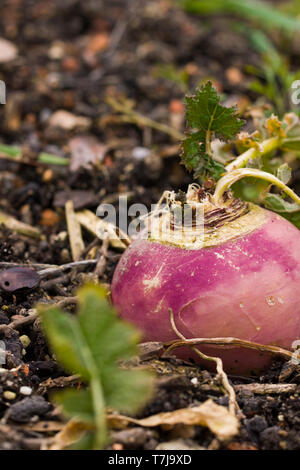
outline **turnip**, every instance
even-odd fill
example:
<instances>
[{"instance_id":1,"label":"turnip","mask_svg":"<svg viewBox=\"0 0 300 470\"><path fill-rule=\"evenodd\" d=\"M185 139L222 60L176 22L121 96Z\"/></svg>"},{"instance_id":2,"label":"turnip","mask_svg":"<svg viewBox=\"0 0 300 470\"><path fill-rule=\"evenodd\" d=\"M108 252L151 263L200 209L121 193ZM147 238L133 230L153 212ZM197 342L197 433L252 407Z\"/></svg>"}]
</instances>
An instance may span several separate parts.
<instances>
[{"instance_id":1,"label":"turnip","mask_svg":"<svg viewBox=\"0 0 300 470\"><path fill-rule=\"evenodd\" d=\"M170 319L171 308L178 330L187 338L203 338L234 337L266 345L273 345L291 349L292 343L300 337L300 232L295 226L279 215L254 204L237 199L229 189L232 184L244 176L260 178L278 186L299 204L300 200L282 181L270 173L249 168L241 168L251 158L281 147L289 138L278 133L258 148L251 148L229 165L229 171L222 176L213 188L205 189L194 184L189 187L184 202L195 212L199 207L204 213L204 231L200 237L198 228L192 223L188 231L177 231L173 211L159 213L159 206L151 218L151 234L147 237L142 234L134 240L124 253L116 269L112 284L112 299L121 316L135 324L143 331L145 341L162 341L167 342L176 338ZM235 347L225 349L206 345L198 348L206 354L221 357L225 371L235 374L256 374L269 365L271 358L268 354ZM214 116L211 120L204 116L210 127L202 121L192 127L205 128L206 138L208 132L225 139L230 138L228 130L231 125L236 133L240 125L231 108L221 107L211 86L205 85L194 99L203 106L207 99L206 113ZM198 174L207 176L212 167L215 174L218 167L209 158L210 143L198 134L198 146L199 156L205 159L205 165L195 158ZM183 200L173 192L166 193L169 206L180 208ZM216 122L224 109L230 111L224 129L220 129L220 121ZM179 356L186 358L193 356L189 348L176 351ZM190 105L187 115L191 124L191 109ZM195 145L190 152L196 156ZM186 138L192 141L196 133ZM153 231L153 223L158 229ZM187 146L185 157L187 161Z\"/></svg>"}]
</instances>

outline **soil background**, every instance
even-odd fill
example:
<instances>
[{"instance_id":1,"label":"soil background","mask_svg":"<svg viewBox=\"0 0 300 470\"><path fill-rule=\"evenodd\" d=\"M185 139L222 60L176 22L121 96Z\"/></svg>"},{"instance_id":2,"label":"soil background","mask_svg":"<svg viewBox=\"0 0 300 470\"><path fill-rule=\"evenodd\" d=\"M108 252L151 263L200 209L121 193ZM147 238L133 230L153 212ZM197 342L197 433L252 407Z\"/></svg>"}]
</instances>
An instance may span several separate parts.
<instances>
[{"instance_id":1,"label":"soil background","mask_svg":"<svg viewBox=\"0 0 300 470\"><path fill-rule=\"evenodd\" d=\"M12 42L19 51L13 60L0 64L0 77L7 85L7 103L0 106L0 143L21 147L20 162L0 157L0 211L41 230L42 237L38 239L23 235L2 225L0 231L0 267L3 273L7 268L26 264L37 270L72 262L65 218L65 202L71 199L76 210L88 209L95 213L99 203L110 202L117 205L119 193L128 196L131 203L139 202L149 206L156 202L165 189L185 189L191 179L180 164L178 140L174 134L145 126L140 116L135 123L128 122L108 104L108 100L119 100L155 122L169 126L178 133L184 133L185 124L183 95L192 92L201 81L210 78L224 96L227 104L237 103L241 111L257 98L250 90L245 66L259 64L260 58L245 35L238 32L235 18L223 16L203 17L188 15L167 0L0 0L0 36ZM87 263L42 279L39 285L29 290L27 278L17 278L15 289L7 290L0 272L0 340L4 341L8 353L5 368L0 370L0 449L38 449L63 426L62 417L49 400L49 392L78 383L78 379L70 378L53 359L45 341L38 319L30 315L37 302L49 303L60 302L70 311L74 312L74 296L78 287L95 276L95 264ZM170 441L177 447L238 450L300 449L300 370L276 360L267 372L259 377L229 377L236 389L239 404L244 415L239 436L223 444L205 427L188 429L181 427L168 431L132 427L112 434L112 449L154 449ZM227 400L214 373L172 358L159 359L154 352L147 358L140 358L141 362L156 370L158 392L141 416L198 404L210 397L225 407ZM109 247L101 272L96 273L99 282L109 285L121 252ZM81 260L97 259L104 254L100 244L88 231L83 231L85 248ZM43 153L69 159L69 165L47 165L40 158ZM294 67L300 63L299 38L294 38L289 54ZM66 126L66 116L60 114L61 109L69 113ZM274 32L274 41L280 41Z\"/></svg>"}]
</instances>

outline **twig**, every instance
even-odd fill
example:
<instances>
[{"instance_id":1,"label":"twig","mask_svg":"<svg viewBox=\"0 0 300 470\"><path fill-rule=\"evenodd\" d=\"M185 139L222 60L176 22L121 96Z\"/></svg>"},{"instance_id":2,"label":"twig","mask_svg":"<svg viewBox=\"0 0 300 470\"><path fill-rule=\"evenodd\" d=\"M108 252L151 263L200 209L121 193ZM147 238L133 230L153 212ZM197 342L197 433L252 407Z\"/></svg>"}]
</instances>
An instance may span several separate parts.
<instances>
[{"instance_id":1,"label":"twig","mask_svg":"<svg viewBox=\"0 0 300 470\"><path fill-rule=\"evenodd\" d=\"M106 237L103 241L103 242L100 252L101 250L101 255L97 263L94 273L94 276L97 283L98 279L102 277L105 271L107 264L107 253L109 245L109 237Z\"/></svg>"},{"instance_id":2,"label":"twig","mask_svg":"<svg viewBox=\"0 0 300 470\"><path fill-rule=\"evenodd\" d=\"M113 30L110 37L110 44L108 49L105 53L104 56L105 59L111 59L111 58L117 49L119 44L123 37L126 31L129 21L130 20L120 20L122 21L118 21Z\"/></svg>"},{"instance_id":3,"label":"twig","mask_svg":"<svg viewBox=\"0 0 300 470\"><path fill-rule=\"evenodd\" d=\"M0 325L0 333L4 332L9 329L12 330L17 330L22 327L26 326L32 323L36 320L37 316L36 311L35 309L32 309L32 313L28 316L19 318L8 324L4 324Z\"/></svg>"},{"instance_id":4,"label":"twig","mask_svg":"<svg viewBox=\"0 0 300 470\"><path fill-rule=\"evenodd\" d=\"M18 267L23 267L35 269L40 269L56 268L56 265L49 264L35 263L27 263L7 262L0 262L0 268L7 269L7 268Z\"/></svg>"},{"instance_id":5,"label":"twig","mask_svg":"<svg viewBox=\"0 0 300 470\"><path fill-rule=\"evenodd\" d=\"M125 101L124 102L118 101L112 97L107 97L106 101L113 109L121 114L121 119L125 122L133 123L141 127L149 127L157 130L166 134L170 136L176 140L182 140L186 137L176 129L167 125L153 120L133 110L131 106Z\"/></svg>"},{"instance_id":6,"label":"twig","mask_svg":"<svg viewBox=\"0 0 300 470\"><path fill-rule=\"evenodd\" d=\"M88 260L81 260L74 262L73 262L58 266L53 265L53 267L46 268L39 271L38 272L41 278L45 278L48 277L53 274L58 275L65 271L69 269L73 269L90 265L96 264L98 260L92 259Z\"/></svg>"},{"instance_id":7,"label":"twig","mask_svg":"<svg viewBox=\"0 0 300 470\"><path fill-rule=\"evenodd\" d=\"M185 345L189 345L193 351L203 359L206 360L215 362L218 375L221 378L223 386L228 395L229 401L229 412L234 415L239 411L239 406L236 399L236 395L234 389L230 384L227 376L223 369L223 364L221 358L211 356L207 356L207 355L203 353L195 347L188 344L188 340L184 336L177 328L175 323L173 310L170 307L169 311L170 315L170 320L172 328L178 337L182 339L185 343Z\"/></svg>"},{"instance_id":8,"label":"twig","mask_svg":"<svg viewBox=\"0 0 300 470\"><path fill-rule=\"evenodd\" d=\"M58 389L68 387L70 387L74 385L78 385L80 383L81 379L79 375L73 375L71 376L64 376L53 379L50 378L40 383L38 389L38 394L43 395L48 392L48 390L54 389Z\"/></svg>"},{"instance_id":9,"label":"twig","mask_svg":"<svg viewBox=\"0 0 300 470\"><path fill-rule=\"evenodd\" d=\"M32 238L41 238L41 234L40 230L35 227L33 227L20 221L9 215L1 211L0 212L0 225L3 224L8 228L13 231L15 231L20 234L25 235Z\"/></svg>"},{"instance_id":10,"label":"twig","mask_svg":"<svg viewBox=\"0 0 300 470\"><path fill-rule=\"evenodd\" d=\"M278 381L281 383L286 382L295 371L299 368L299 364L295 363L296 362L291 360L284 364L284 365L280 373Z\"/></svg>"},{"instance_id":11,"label":"twig","mask_svg":"<svg viewBox=\"0 0 300 470\"><path fill-rule=\"evenodd\" d=\"M72 296L74 297L67 297L55 303L55 306L59 308L64 308L70 305L72 305L77 304L78 300L78 297L76 296Z\"/></svg>"},{"instance_id":12,"label":"twig","mask_svg":"<svg viewBox=\"0 0 300 470\"><path fill-rule=\"evenodd\" d=\"M85 256L89 254L90 250L91 250L99 244L100 244L100 240L96 238L92 241L92 242L88 244L82 252L81 254L81 258L85 258Z\"/></svg>"},{"instance_id":13,"label":"twig","mask_svg":"<svg viewBox=\"0 0 300 470\"><path fill-rule=\"evenodd\" d=\"M84 243L82 238L81 229L79 222L74 211L74 205L72 200L68 200L65 205L65 210L69 239L72 255L73 260L75 261L79 260L81 254L85 247Z\"/></svg>"},{"instance_id":14,"label":"twig","mask_svg":"<svg viewBox=\"0 0 300 470\"><path fill-rule=\"evenodd\" d=\"M254 394L263 395L289 393L294 393L299 386L298 384L268 384L254 383L249 384L242 384L234 386L235 391L239 392L243 392L248 391Z\"/></svg>"},{"instance_id":15,"label":"twig","mask_svg":"<svg viewBox=\"0 0 300 470\"><path fill-rule=\"evenodd\" d=\"M60 287L60 285L62 285L66 284L70 282L70 275L68 274L62 274L62 275L51 279L45 280L42 281L41 286L43 290L47 290L47 291L51 290L58 291Z\"/></svg>"}]
</instances>

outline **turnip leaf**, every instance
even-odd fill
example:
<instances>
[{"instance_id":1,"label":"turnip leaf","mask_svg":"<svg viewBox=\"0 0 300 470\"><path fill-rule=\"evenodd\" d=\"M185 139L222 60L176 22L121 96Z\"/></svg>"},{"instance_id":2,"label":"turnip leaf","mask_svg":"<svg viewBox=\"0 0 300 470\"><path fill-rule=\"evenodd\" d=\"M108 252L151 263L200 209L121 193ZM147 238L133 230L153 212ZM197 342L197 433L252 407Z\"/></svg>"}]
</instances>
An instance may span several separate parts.
<instances>
[{"instance_id":1,"label":"turnip leaf","mask_svg":"<svg viewBox=\"0 0 300 470\"><path fill-rule=\"evenodd\" d=\"M296 203L292 203L288 202L281 197L281 196L276 194L268 193L265 198L264 201L264 205L269 209L270 209L275 212L282 213L287 213L291 214L297 212L299 212L299 205Z\"/></svg>"},{"instance_id":2,"label":"turnip leaf","mask_svg":"<svg viewBox=\"0 0 300 470\"><path fill-rule=\"evenodd\" d=\"M99 287L92 285L80 289L78 295L80 308L77 316L66 313L55 307L45 308L40 306L39 310L44 329L50 345L56 357L69 373L78 373L87 387L79 390L67 390L56 395L55 399L62 405L65 414L74 417L87 424L87 430L92 426L93 440L93 448L103 448L107 440L105 408L108 407L117 409L123 412L134 412L146 402L152 392L152 377L147 371L139 370L129 370L120 368L118 361L130 358L137 354L137 346L140 336L137 330L117 317L116 313L107 300L105 291Z\"/></svg>"},{"instance_id":3,"label":"turnip leaf","mask_svg":"<svg viewBox=\"0 0 300 470\"><path fill-rule=\"evenodd\" d=\"M291 180L292 175L292 171L288 164L284 163L279 166L277 170L277 177L286 184ZM299 210L299 205L298 208Z\"/></svg>"},{"instance_id":4,"label":"turnip leaf","mask_svg":"<svg viewBox=\"0 0 300 470\"><path fill-rule=\"evenodd\" d=\"M202 181L211 178L218 180L224 172L224 166L213 159L211 147L211 142L212 136L224 141L228 141L234 138L243 124L243 120L239 119L236 113L236 107L225 107L220 104L220 97L210 81L199 88L194 96L186 97L186 116L190 127L198 131L188 134L182 146L182 162L189 171L194 171L194 176L201 179Z\"/></svg>"}]
</instances>

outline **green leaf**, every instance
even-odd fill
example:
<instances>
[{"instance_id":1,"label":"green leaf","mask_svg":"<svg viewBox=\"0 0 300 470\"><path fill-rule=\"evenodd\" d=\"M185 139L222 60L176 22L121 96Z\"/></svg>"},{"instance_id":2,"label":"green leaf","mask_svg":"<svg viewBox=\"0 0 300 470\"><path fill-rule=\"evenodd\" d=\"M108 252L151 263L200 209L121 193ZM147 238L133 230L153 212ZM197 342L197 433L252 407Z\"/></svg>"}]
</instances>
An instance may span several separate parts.
<instances>
[{"instance_id":1,"label":"green leaf","mask_svg":"<svg viewBox=\"0 0 300 470\"><path fill-rule=\"evenodd\" d=\"M75 389L68 389L61 392L52 395L53 400L63 407L63 410L66 415L71 417L75 417L79 420L86 423L94 423L94 416L92 402L92 397L91 393L89 389L83 389L79 390Z\"/></svg>"},{"instance_id":2,"label":"green leaf","mask_svg":"<svg viewBox=\"0 0 300 470\"><path fill-rule=\"evenodd\" d=\"M261 0L183 0L179 0L179 3L188 11L194 13L206 14L227 13L232 13L237 14L248 20L255 20L264 26L270 28L279 28L288 31L296 31L300 29L300 22L295 18L282 12L266 2Z\"/></svg>"},{"instance_id":3,"label":"green leaf","mask_svg":"<svg viewBox=\"0 0 300 470\"><path fill-rule=\"evenodd\" d=\"M236 107L225 107L220 104L220 97L210 81L197 90L196 95L191 97L186 97L186 115L190 126L194 128L198 128L202 135L206 136L207 132L213 132L218 139L228 140L234 138L236 134L240 129L244 122L236 116Z\"/></svg>"},{"instance_id":4,"label":"green leaf","mask_svg":"<svg viewBox=\"0 0 300 470\"><path fill-rule=\"evenodd\" d=\"M292 171L288 164L284 163L285 164L280 165L277 170L277 176L284 184L288 184L292 176Z\"/></svg>"},{"instance_id":5,"label":"green leaf","mask_svg":"<svg viewBox=\"0 0 300 470\"><path fill-rule=\"evenodd\" d=\"M117 374L112 374L113 371L106 370L106 374L111 374L110 380L106 380L105 376L103 382L107 398L107 406L118 410L122 412L133 413L141 408L149 398L152 391L152 384L151 377L147 371L139 370L125 370L119 369Z\"/></svg>"},{"instance_id":6,"label":"green leaf","mask_svg":"<svg viewBox=\"0 0 300 470\"><path fill-rule=\"evenodd\" d=\"M287 150L300 151L300 136L298 137L290 138L286 138L283 143L283 146L285 150Z\"/></svg>"},{"instance_id":7,"label":"green leaf","mask_svg":"<svg viewBox=\"0 0 300 470\"><path fill-rule=\"evenodd\" d=\"M194 171L194 176L204 180L211 178L218 180L224 171L224 166L213 159L211 147L211 142L212 136L221 140L226 141L233 139L243 124L243 121L236 116L236 107L227 108L220 104L220 97L210 81L197 90L196 96L186 97L186 114L187 120L191 128L197 129L197 131L187 135L182 147L182 162L189 171Z\"/></svg>"},{"instance_id":8,"label":"green leaf","mask_svg":"<svg viewBox=\"0 0 300 470\"><path fill-rule=\"evenodd\" d=\"M189 76L186 70L177 69L174 64L159 64L156 66L155 75L156 77L165 79L173 82L177 84L181 89L184 93L188 91Z\"/></svg>"},{"instance_id":9,"label":"green leaf","mask_svg":"<svg viewBox=\"0 0 300 470\"><path fill-rule=\"evenodd\" d=\"M95 437L95 433L93 432L87 432L80 440L72 445L69 449L70 450L90 450L93 448L93 444Z\"/></svg>"},{"instance_id":10,"label":"green leaf","mask_svg":"<svg viewBox=\"0 0 300 470\"><path fill-rule=\"evenodd\" d=\"M299 229L300 229L300 210L296 211L298 212L290 213L280 213L281 217L282 216L289 221Z\"/></svg>"},{"instance_id":11,"label":"green leaf","mask_svg":"<svg viewBox=\"0 0 300 470\"><path fill-rule=\"evenodd\" d=\"M300 229L300 211L298 203L291 203L284 200L281 196L276 194L268 193L264 200L264 204L266 208L271 210L277 213L289 221L299 229Z\"/></svg>"},{"instance_id":12,"label":"green leaf","mask_svg":"<svg viewBox=\"0 0 300 470\"><path fill-rule=\"evenodd\" d=\"M1 144L0 147L0 152L8 156L13 158L17 158L21 156L21 149L18 147Z\"/></svg>"},{"instance_id":13,"label":"green leaf","mask_svg":"<svg viewBox=\"0 0 300 470\"><path fill-rule=\"evenodd\" d=\"M264 202L265 206L275 212L282 213L294 213L299 211L299 205L296 203L290 203L283 199L280 195L269 193L265 196Z\"/></svg>"},{"instance_id":14,"label":"green leaf","mask_svg":"<svg viewBox=\"0 0 300 470\"><path fill-rule=\"evenodd\" d=\"M145 403L152 393L152 376L146 371L137 371L121 369L117 361L130 358L138 353L137 344L140 338L138 331L132 326L119 319L107 299L106 292L101 288L91 284L79 290L78 295L80 308L77 316L65 313L54 307L47 308L39 307L42 323L50 345L57 358L70 373L78 373L88 385L88 389L80 390L68 390L56 395L55 399L63 406L65 413L87 423L93 423L96 431L89 436L93 438L93 448L103 448L107 440L105 407L111 407L124 411L135 412Z\"/></svg>"},{"instance_id":15,"label":"green leaf","mask_svg":"<svg viewBox=\"0 0 300 470\"><path fill-rule=\"evenodd\" d=\"M43 327L47 336L50 346L59 362L63 365L66 370L72 374L75 373L79 373L84 379L89 380L90 378L90 373L85 360L82 354L83 345L81 340L78 336L78 323L75 317L68 314L63 314L61 310L55 307L51 307L47 309L43 306L39 306L39 312L41 316Z\"/></svg>"},{"instance_id":16,"label":"green leaf","mask_svg":"<svg viewBox=\"0 0 300 470\"><path fill-rule=\"evenodd\" d=\"M44 163L52 165L60 165L64 166L69 164L71 159L63 157L57 155L51 154L45 152L41 152L38 156L38 160L40 163Z\"/></svg>"},{"instance_id":17,"label":"green leaf","mask_svg":"<svg viewBox=\"0 0 300 470\"><path fill-rule=\"evenodd\" d=\"M131 325L117 319L116 314L107 300L105 290L97 289L102 292L101 296L95 296L95 286L87 286L80 291L79 301L80 305L80 310L78 316L79 325L86 339L89 348L93 351L93 355L98 368L103 368L108 364L110 368L113 361L124 359L134 356L137 352L136 346L140 339L140 333Z\"/></svg>"}]
</instances>

